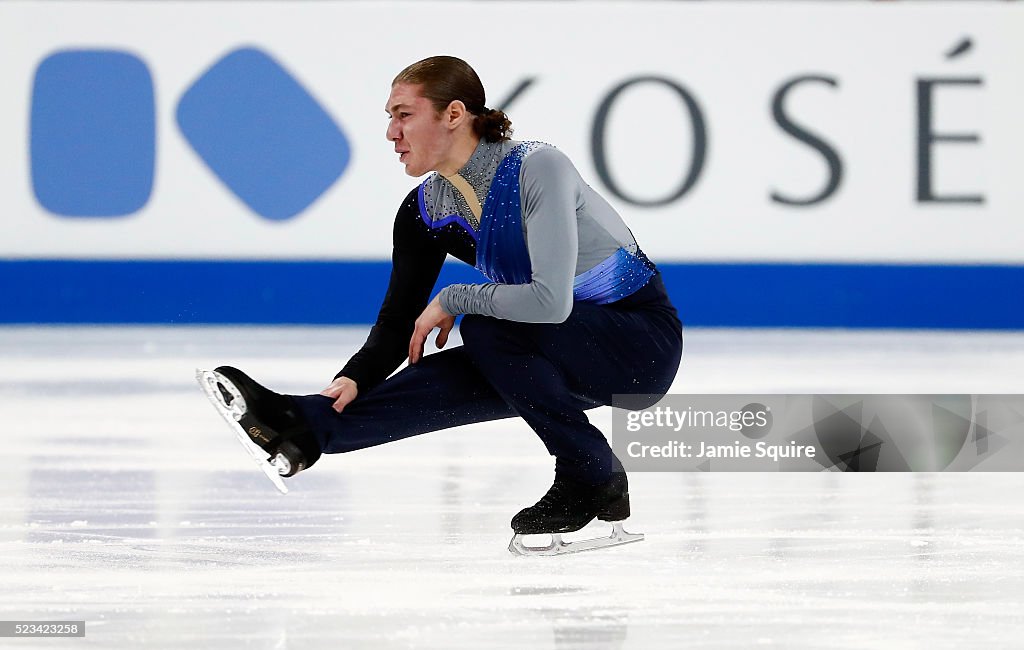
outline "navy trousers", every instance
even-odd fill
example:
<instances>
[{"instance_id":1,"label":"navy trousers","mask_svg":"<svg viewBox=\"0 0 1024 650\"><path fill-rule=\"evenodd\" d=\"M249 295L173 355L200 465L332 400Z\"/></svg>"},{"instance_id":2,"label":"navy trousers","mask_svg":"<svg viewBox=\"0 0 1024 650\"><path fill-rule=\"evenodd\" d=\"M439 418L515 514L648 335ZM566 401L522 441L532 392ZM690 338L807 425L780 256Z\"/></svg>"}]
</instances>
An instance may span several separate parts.
<instances>
[{"instance_id":1,"label":"navy trousers","mask_svg":"<svg viewBox=\"0 0 1024 650\"><path fill-rule=\"evenodd\" d=\"M426 356L350 402L340 414L332 409L333 399L319 395L292 396L320 441L323 453L348 452L450 427L517 416L525 420L556 459L556 471L591 484L604 482L621 467L603 434L589 422L584 410L610 404L613 394L665 394L676 375L682 354L682 326L657 274L643 289L615 303L604 305L576 302L567 321L555 324L524 323L476 315L464 315L460 327L463 345Z\"/></svg>"}]
</instances>

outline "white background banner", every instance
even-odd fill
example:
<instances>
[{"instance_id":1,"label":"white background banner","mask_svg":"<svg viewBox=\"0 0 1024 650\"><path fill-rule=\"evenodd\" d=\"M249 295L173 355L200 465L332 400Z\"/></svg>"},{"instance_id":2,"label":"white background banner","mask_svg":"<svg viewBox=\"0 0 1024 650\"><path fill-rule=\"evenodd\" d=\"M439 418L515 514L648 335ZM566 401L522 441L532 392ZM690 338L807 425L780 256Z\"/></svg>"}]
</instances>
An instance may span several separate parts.
<instances>
[{"instance_id":1,"label":"white background banner","mask_svg":"<svg viewBox=\"0 0 1024 650\"><path fill-rule=\"evenodd\" d=\"M478 69L493 107L521 88L507 107L519 139L544 140L567 152L587 180L622 212L644 250L656 261L768 261L982 263L1024 264L1024 183L1020 180L1024 151L1024 6L1017 4L574 2L570 3L152 2L7 2L0 5L0 197L0 256L9 258L332 259L387 259L394 211L416 180L406 177L384 134L388 122L383 109L391 78L408 63L436 53L459 55ZM347 138L352 158L339 179L295 217L276 221L258 215L217 177L185 137L175 115L182 97L210 67L239 48L254 48L272 58L318 102ZM72 217L47 210L33 181L30 139L34 86L41 63L56 52L89 50L126 51L143 62L152 77L155 100L155 158L151 194L139 210L117 217Z\"/></svg>"}]
</instances>

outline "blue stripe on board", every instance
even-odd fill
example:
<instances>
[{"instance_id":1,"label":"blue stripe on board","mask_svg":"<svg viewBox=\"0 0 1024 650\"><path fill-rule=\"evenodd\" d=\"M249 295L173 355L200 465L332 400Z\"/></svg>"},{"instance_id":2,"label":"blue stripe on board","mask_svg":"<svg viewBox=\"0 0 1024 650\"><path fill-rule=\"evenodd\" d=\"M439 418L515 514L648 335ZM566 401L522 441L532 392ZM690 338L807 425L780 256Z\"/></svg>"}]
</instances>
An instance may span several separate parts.
<instances>
[{"instance_id":1,"label":"blue stripe on board","mask_svg":"<svg viewBox=\"0 0 1024 650\"><path fill-rule=\"evenodd\" d=\"M348 324L373 322L387 286L390 262L234 261L126 261L0 260L0 323L191 324ZM829 265L817 264L659 264L664 279L685 323L691 326L1024 329L1024 266ZM483 276L465 264L446 264L439 286L455 282L483 282Z\"/></svg>"}]
</instances>

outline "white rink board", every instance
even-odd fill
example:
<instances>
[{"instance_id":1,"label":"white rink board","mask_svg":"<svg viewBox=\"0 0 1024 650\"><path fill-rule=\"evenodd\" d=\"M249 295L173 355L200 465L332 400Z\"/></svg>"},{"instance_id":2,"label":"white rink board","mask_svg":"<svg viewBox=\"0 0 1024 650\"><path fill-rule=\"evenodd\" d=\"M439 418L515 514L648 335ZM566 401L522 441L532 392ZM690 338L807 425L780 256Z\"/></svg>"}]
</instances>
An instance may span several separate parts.
<instances>
[{"instance_id":1,"label":"white rink board","mask_svg":"<svg viewBox=\"0 0 1024 650\"><path fill-rule=\"evenodd\" d=\"M647 253L659 261L750 261L988 263L1024 262L1024 186L1018 179L1024 148L1024 88L1019 79L1024 57L1024 6L1008 3L786 3L274 2L20 2L0 4L0 41L5 45L0 84L0 191L5 209L0 224L0 256L11 258L136 258L385 259L390 255L391 217L414 181L404 175L384 137L387 119L382 109L392 76L408 63L439 52L461 56L476 66L494 104L526 78L535 80L509 108L519 138L549 141L569 153L587 180L619 208ZM128 51L144 61L153 77L156 101L156 164L152 196L140 211L124 217L105 219L62 218L47 212L33 195L27 139L33 75L46 56L71 47ZM297 217L283 223L256 216L209 171L183 137L173 116L181 95L213 63L239 47L258 47L284 66L338 123L352 144L351 164L339 180ZM639 75L666 78L686 89L700 108L707 134L705 166L689 193L663 207L637 207L613 196L594 168L592 133L597 108L615 86ZM663 198L680 184L690 164L691 121L682 101L663 85L641 83L622 93L609 114L605 131L610 174L629 196ZM982 195L981 205L917 202L917 83L924 79L978 79L970 85L936 87L933 94L934 132L975 135L978 143L935 143L932 172L936 195ZM772 202L772 192L803 199L820 193L829 179L829 167L820 153L788 135L772 120L772 96L787 82L799 76L824 76L835 83L809 82L794 89L784 104L790 119L832 146L842 163L842 181L829 199L806 208ZM966 36L974 46L953 59L946 56Z\"/></svg>"}]
</instances>

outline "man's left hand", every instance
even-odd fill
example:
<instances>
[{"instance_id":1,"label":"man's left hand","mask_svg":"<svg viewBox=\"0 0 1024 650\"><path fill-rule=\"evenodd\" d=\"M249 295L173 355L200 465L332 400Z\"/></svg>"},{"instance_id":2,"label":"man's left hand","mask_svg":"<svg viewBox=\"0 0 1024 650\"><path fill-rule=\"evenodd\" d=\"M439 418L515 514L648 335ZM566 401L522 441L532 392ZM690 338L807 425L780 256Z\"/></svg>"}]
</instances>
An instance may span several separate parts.
<instances>
[{"instance_id":1,"label":"man's left hand","mask_svg":"<svg viewBox=\"0 0 1024 650\"><path fill-rule=\"evenodd\" d=\"M443 348L447 341L449 333L454 326L455 316L448 314L440 305L439 297L435 296L415 322L414 329L410 342L408 355L411 364L415 364L421 359L425 341L430 332L436 327L441 329L435 340L437 348Z\"/></svg>"}]
</instances>

